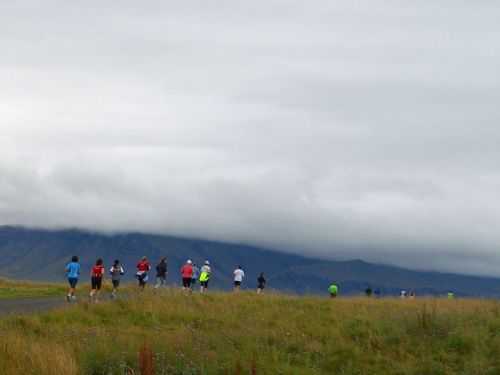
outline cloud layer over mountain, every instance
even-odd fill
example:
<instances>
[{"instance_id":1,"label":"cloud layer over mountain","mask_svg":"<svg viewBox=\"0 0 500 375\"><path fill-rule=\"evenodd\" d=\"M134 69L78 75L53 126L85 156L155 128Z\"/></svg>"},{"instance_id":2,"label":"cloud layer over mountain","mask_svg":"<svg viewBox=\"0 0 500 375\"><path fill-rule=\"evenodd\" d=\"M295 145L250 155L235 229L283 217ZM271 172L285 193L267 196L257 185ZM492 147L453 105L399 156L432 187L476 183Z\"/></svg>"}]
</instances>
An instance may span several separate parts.
<instances>
[{"instance_id":1,"label":"cloud layer over mountain","mask_svg":"<svg viewBox=\"0 0 500 375\"><path fill-rule=\"evenodd\" d=\"M492 2L422 1L411 3L391 1L229 1L84 2L50 1L5 2L0 5L0 224L17 224L52 228L73 226L106 231L138 230L249 243L330 258L357 258L419 268L500 275L499 191L500 89L500 6Z\"/></svg>"}]
</instances>

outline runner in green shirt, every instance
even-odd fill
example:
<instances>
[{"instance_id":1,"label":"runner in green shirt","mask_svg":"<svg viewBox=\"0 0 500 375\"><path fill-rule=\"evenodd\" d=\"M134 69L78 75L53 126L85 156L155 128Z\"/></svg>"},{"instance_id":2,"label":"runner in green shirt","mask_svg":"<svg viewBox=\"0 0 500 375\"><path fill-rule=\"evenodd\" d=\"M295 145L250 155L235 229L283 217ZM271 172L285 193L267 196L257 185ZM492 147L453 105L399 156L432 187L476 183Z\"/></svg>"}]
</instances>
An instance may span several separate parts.
<instances>
[{"instance_id":1,"label":"runner in green shirt","mask_svg":"<svg viewBox=\"0 0 500 375\"><path fill-rule=\"evenodd\" d=\"M210 281L211 271L210 263L207 259L204 264L200 269L201 273L199 278L200 284L200 293L203 293L207 291L208 287L209 279Z\"/></svg>"},{"instance_id":2,"label":"runner in green shirt","mask_svg":"<svg viewBox=\"0 0 500 375\"><path fill-rule=\"evenodd\" d=\"M336 284L332 283L329 287L328 289L331 298L336 298L336 297L338 293L338 286Z\"/></svg>"}]
</instances>

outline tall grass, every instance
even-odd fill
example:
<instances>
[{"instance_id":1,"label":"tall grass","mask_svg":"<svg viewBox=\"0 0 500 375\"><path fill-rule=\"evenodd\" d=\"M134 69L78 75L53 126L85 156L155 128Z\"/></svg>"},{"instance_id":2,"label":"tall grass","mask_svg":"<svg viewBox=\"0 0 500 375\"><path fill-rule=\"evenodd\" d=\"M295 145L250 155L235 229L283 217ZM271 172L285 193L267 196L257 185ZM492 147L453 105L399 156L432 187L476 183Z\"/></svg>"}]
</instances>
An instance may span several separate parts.
<instances>
[{"instance_id":1,"label":"tall grass","mask_svg":"<svg viewBox=\"0 0 500 375\"><path fill-rule=\"evenodd\" d=\"M168 290L157 294L148 292L122 300L94 305L82 303L71 308L39 315L11 317L0 321L0 374L70 375L75 374L107 375L116 374L192 374L335 374L432 375L463 374L486 375L500 374L500 304L494 301L425 299L410 301L354 298L333 300L320 298L271 295L258 296L252 293L227 294L187 295L177 291Z\"/></svg>"},{"instance_id":2,"label":"tall grass","mask_svg":"<svg viewBox=\"0 0 500 375\"><path fill-rule=\"evenodd\" d=\"M47 338L39 338L34 340L17 332L9 332L6 334L2 334L0 342L0 373L3 375L19 375L64 374L71 375L79 373L77 362L72 352L63 345L59 343L55 343Z\"/></svg>"}]
</instances>

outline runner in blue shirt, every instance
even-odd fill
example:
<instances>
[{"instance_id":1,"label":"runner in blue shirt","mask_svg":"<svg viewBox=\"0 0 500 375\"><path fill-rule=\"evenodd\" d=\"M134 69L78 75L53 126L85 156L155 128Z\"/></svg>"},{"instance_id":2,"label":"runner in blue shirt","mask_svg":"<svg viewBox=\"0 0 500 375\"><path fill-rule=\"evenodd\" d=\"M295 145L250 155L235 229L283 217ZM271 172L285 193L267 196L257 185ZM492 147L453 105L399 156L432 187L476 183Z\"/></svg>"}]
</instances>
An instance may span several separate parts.
<instances>
[{"instance_id":1,"label":"runner in blue shirt","mask_svg":"<svg viewBox=\"0 0 500 375\"><path fill-rule=\"evenodd\" d=\"M66 299L69 302L76 299L75 294L76 285L77 285L80 273L80 268L79 259L77 256L73 256L70 263L67 264L65 269L67 278L70 286Z\"/></svg>"}]
</instances>

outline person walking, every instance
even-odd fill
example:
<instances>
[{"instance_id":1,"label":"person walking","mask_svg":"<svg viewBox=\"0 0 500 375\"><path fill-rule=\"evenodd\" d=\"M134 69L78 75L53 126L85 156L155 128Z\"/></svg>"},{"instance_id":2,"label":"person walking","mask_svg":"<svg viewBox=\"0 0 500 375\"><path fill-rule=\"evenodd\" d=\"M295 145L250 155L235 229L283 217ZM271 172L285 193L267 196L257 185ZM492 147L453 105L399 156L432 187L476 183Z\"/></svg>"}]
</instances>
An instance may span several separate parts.
<instances>
[{"instance_id":1,"label":"person walking","mask_svg":"<svg viewBox=\"0 0 500 375\"><path fill-rule=\"evenodd\" d=\"M69 288L68 293L66 297L67 301L70 302L76 299L75 294L76 286L79 279L81 266L80 265L78 256L73 256L70 262L66 265L65 270L67 279L69 284Z\"/></svg>"},{"instance_id":2,"label":"person walking","mask_svg":"<svg viewBox=\"0 0 500 375\"><path fill-rule=\"evenodd\" d=\"M150 264L146 256L143 256L139 262L136 267L137 271L136 276L138 280L139 286L143 291L149 279L148 274L151 268Z\"/></svg>"},{"instance_id":3,"label":"person walking","mask_svg":"<svg viewBox=\"0 0 500 375\"><path fill-rule=\"evenodd\" d=\"M262 293L264 289L266 284L266 280L262 271L257 279L257 293L260 294Z\"/></svg>"},{"instance_id":4,"label":"person walking","mask_svg":"<svg viewBox=\"0 0 500 375\"><path fill-rule=\"evenodd\" d=\"M193 268L193 272L191 280L191 286L190 284L191 290L194 290L197 281L200 275L200 270L195 263L193 263L192 268Z\"/></svg>"},{"instance_id":5,"label":"person walking","mask_svg":"<svg viewBox=\"0 0 500 375\"><path fill-rule=\"evenodd\" d=\"M233 273L234 277L234 291L237 292L240 290L241 286L242 283L245 276L245 274L243 270L239 264L236 269L235 269Z\"/></svg>"},{"instance_id":6,"label":"person walking","mask_svg":"<svg viewBox=\"0 0 500 375\"><path fill-rule=\"evenodd\" d=\"M167 272L167 261L165 257L163 257L157 265L156 268L156 282L155 289L157 289L162 286L166 286Z\"/></svg>"},{"instance_id":7,"label":"person walking","mask_svg":"<svg viewBox=\"0 0 500 375\"><path fill-rule=\"evenodd\" d=\"M338 286L334 283L333 283L329 286L328 290L330 294L330 298L336 298L338 294Z\"/></svg>"},{"instance_id":8,"label":"person walking","mask_svg":"<svg viewBox=\"0 0 500 375\"><path fill-rule=\"evenodd\" d=\"M199 281L200 279L200 293L202 293L206 292L208 288L208 284L210 279L212 270L211 269L209 260L205 260L204 265L201 267Z\"/></svg>"},{"instance_id":9,"label":"person walking","mask_svg":"<svg viewBox=\"0 0 500 375\"><path fill-rule=\"evenodd\" d=\"M112 284L113 290L112 288L111 298L116 298L117 292L121 281L121 277L123 276L125 272L119 260L115 260L112 266L109 271L111 278Z\"/></svg>"},{"instance_id":10,"label":"person walking","mask_svg":"<svg viewBox=\"0 0 500 375\"><path fill-rule=\"evenodd\" d=\"M187 262L182 266L181 271L182 282L183 290L187 290L191 291L191 284L193 272L192 262L191 260L187 260Z\"/></svg>"},{"instance_id":11,"label":"person walking","mask_svg":"<svg viewBox=\"0 0 500 375\"><path fill-rule=\"evenodd\" d=\"M90 277L91 275L91 291L89 297L90 302L98 302L98 296L102 287L102 283L105 271L102 258L96 260L96 264L92 267Z\"/></svg>"}]
</instances>

